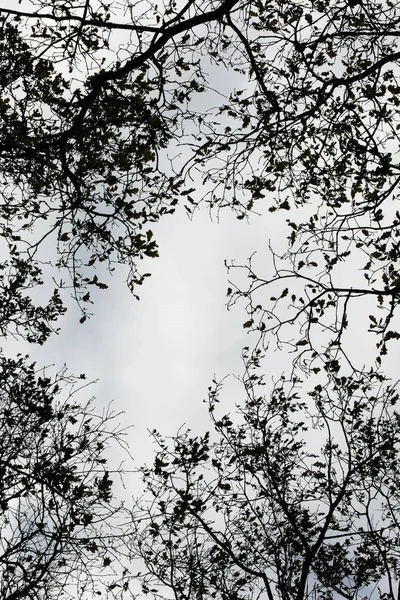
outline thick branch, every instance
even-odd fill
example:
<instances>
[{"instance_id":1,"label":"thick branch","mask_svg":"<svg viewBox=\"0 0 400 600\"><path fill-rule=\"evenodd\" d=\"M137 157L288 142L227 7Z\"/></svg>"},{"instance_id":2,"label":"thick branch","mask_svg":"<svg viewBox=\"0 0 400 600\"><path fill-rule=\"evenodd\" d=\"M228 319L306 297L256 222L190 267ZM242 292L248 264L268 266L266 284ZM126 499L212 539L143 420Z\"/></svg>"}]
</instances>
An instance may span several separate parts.
<instances>
[{"instance_id":1,"label":"thick branch","mask_svg":"<svg viewBox=\"0 0 400 600\"><path fill-rule=\"evenodd\" d=\"M139 55L129 60L122 66L109 71L104 71L100 72L92 78L90 82L92 89L80 102L81 110L75 118L72 127L61 135L67 138L81 126L90 107L99 94L101 89L108 82L122 79L143 65L165 46L165 44L179 34L192 29L200 25L216 21L223 18L233 7L240 0L225 0L217 9L200 14L167 28L159 28L162 35L151 44L148 49Z\"/></svg>"}]
</instances>

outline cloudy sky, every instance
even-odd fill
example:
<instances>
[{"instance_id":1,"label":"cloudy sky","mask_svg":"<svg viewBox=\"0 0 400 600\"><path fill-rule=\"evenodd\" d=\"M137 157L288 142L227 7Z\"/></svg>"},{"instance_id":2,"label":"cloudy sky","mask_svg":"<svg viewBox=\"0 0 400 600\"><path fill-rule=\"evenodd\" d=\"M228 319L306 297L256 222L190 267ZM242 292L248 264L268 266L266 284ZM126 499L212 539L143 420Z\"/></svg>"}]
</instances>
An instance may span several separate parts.
<instances>
[{"instance_id":1,"label":"cloudy sky","mask_svg":"<svg viewBox=\"0 0 400 600\"><path fill-rule=\"evenodd\" d=\"M160 259L149 259L145 268L153 273L140 290L141 301L134 299L125 285L123 267L119 268L108 282L110 289L97 293L93 317L84 324L79 324L79 313L71 300L67 315L60 320L61 333L53 337L42 347L9 344L14 350L28 352L37 362L38 366L54 364L59 369L65 362L72 373L86 373L89 380L99 379L93 390L100 408L113 400L115 410L125 410L124 422L134 425L130 438L132 452L138 464L148 459L152 447L146 430L155 428L166 434L173 434L183 422L199 432L207 423L206 408L203 403L214 376L219 380L227 375L226 392L232 395L232 408L239 399L240 389L233 376L242 374L241 348L252 341L243 326L246 316L244 306L239 305L228 311L226 307L228 280L224 261L234 259L241 264L257 249L259 262L268 262L268 241L282 235L281 224L269 215L252 217L249 222L239 221L228 211L221 214L219 222L211 220L207 210L198 210L190 221L182 210L165 218L153 228L160 247ZM278 375L283 365L283 356L275 355L270 374Z\"/></svg>"},{"instance_id":2,"label":"cloudy sky","mask_svg":"<svg viewBox=\"0 0 400 600\"><path fill-rule=\"evenodd\" d=\"M135 300L125 284L125 270L119 266L111 278L98 276L109 284L108 290L94 292L94 316L83 324L79 323L80 313L71 299L67 313L60 321L60 335L54 335L41 347L10 342L5 348L13 352L28 352L37 362L38 367L54 365L53 373L65 364L73 374L86 373L88 380L98 380L95 386L82 392L82 401L92 394L96 396L96 405L99 411L113 401L114 411L124 411L123 424L133 426L129 435L129 445L137 467L152 460L154 446L147 430L154 428L166 435L173 435L183 423L199 434L208 428L207 410L203 402L214 377L219 381L228 376L224 384L224 406L231 410L243 399L242 387L235 377L242 374L241 350L244 345L252 346L257 337L242 326L247 319L244 304L238 304L228 311L226 307L228 280L224 260L243 264L250 255L257 251L255 260L263 277L273 274L268 244L283 251L288 231L284 224L288 214L269 214L266 201L261 207L265 214L254 215L247 221L240 221L228 210L221 212L219 221L211 217L205 207L198 210L190 221L182 209L152 227L159 244L160 258L147 260L144 270L152 273L140 290L141 301ZM374 349L374 339L357 326L360 315L360 306L357 302L351 315L350 342L359 359L364 354L367 362L368 356ZM272 347L264 364L266 380L278 379L283 370L289 371L293 356L284 351L277 353ZM397 365L396 356L390 354L388 368L396 378Z\"/></svg>"},{"instance_id":3,"label":"cloudy sky","mask_svg":"<svg viewBox=\"0 0 400 600\"><path fill-rule=\"evenodd\" d=\"M252 341L242 324L247 320L244 306L238 306L228 312L226 308L228 280L224 260L244 263L253 252L258 251L259 265L268 260L268 244L271 239L276 244L282 243L282 224L287 215L271 217L264 205L265 215L253 215L249 222L239 221L227 210L211 220L205 205L189 220L183 208L152 227L160 248L160 259L149 259L144 270L153 273L140 290L141 300L136 302L126 287L124 267L117 269L111 280L98 276L109 284L109 290L91 293L95 299L94 316L84 324L79 324L80 314L71 299L67 314L60 321L61 333L52 337L42 348L8 340L5 345L5 352L29 353L39 366L54 365L54 372L66 364L71 373L85 373L89 380L99 380L93 390L99 410L113 400L115 411L125 411L124 423L133 425L130 446L137 465L151 457L152 447L147 430L155 428L170 436L184 423L198 431L207 426L207 413L203 401L215 375L218 381L230 374L225 384L230 407L240 400L240 387L233 376L242 374L241 348ZM250 84L236 73L214 73L212 65L206 65L212 80L217 81L226 94L237 85L245 87ZM207 94L202 94L198 109L205 111L222 100L210 89ZM275 355L270 365L271 375L281 373L283 356ZM31 10L31 0L24 0L18 5L20 10ZM14 0L3 0L2 6L16 9ZM119 39L119 47L123 48L123 40Z\"/></svg>"},{"instance_id":4,"label":"cloudy sky","mask_svg":"<svg viewBox=\"0 0 400 600\"><path fill-rule=\"evenodd\" d=\"M66 316L60 320L61 334L53 337L41 348L9 344L14 350L30 353L40 366L54 364L59 370L65 362L72 373L86 373L89 380L99 379L94 391L99 408L113 400L116 411L125 411L124 423L133 425L130 440L131 449L138 465L150 458L152 445L146 430L155 428L170 436L184 423L196 430L206 426L207 416L203 401L214 376L219 380L231 374L225 384L230 407L240 400L241 389L233 376L242 374L241 348L253 341L242 325L247 320L243 304L226 311L228 279L223 260L236 260L240 265L256 250L258 263L265 277L271 267L268 249L269 241L278 250L284 248L286 237L285 220L290 214L268 214L268 201L259 207L263 214L252 216L249 222L239 221L227 210L222 212L219 219L211 219L205 207L196 212L193 219L189 220L183 210L164 218L152 228L160 247L160 258L148 260L145 270L153 273L140 291L141 299L138 303L130 294L124 282L125 276L123 267L116 270L107 290L95 294L94 316L83 325L78 324L80 315L72 301ZM266 366L267 378L278 377L284 368L288 368L292 358L285 353L270 352ZM359 332L353 328L353 343L358 352L369 352L372 347L360 342ZM227 89L240 83L225 73L225 79L219 81ZM202 95L205 110L215 102L215 94ZM351 319L359 319L356 311ZM14 5L10 0L3 5ZM30 2L23 2L25 9Z\"/></svg>"}]
</instances>

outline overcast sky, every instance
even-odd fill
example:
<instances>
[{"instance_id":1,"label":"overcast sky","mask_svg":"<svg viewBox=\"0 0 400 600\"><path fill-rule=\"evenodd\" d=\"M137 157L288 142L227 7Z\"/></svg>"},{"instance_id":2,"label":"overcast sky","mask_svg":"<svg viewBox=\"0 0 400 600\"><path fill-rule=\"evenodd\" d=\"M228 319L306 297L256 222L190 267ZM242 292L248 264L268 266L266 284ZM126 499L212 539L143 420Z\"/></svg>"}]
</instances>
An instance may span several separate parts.
<instances>
[{"instance_id":1,"label":"overcast sky","mask_svg":"<svg viewBox=\"0 0 400 600\"><path fill-rule=\"evenodd\" d=\"M252 341L243 326L246 316L243 305L226 310L228 280L224 260L236 259L238 263L244 262L257 249L260 261L267 260L269 239L276 237L281 229L271 227L274 222L278 225L280 220L254 215L249 222L239 221L228 211L222 214L219 222L211 220L207 211L197 211L192 221L181 211L165 218L153 228L160 247L160 259L149 259L145 269L153 273L140 290L141 301L136 301L125 286L123 266L107 281L110 289L97 293L93 317L84 324L79 324L79 314L72 301L66 316L60 320L61 332L57 337L53 335L42 348L32 345L21 347L20 343L10 344L10 349L31 354L39 366L53 364L59 369L65 362L72 373L86 373L88 379L100 379L93 389L99 408L114 400L114 409L126 411L125 422L133 425L130 443L137 465L149 459L152 447L146 430L156 428L166 434L172 434L184 423L200 431L207 422L206 408L203 403L214 376L219 380L228 375L240 375L243 370L240 356L242 347ZM240 387L232 376L226 383L226 391L232 393L232 408L239 399ZM271 374L277 375L282 367L283 356L276 355L276 363L271 365Z\"/></svg>"},{"instance_id":2,"label":"overcast sky","mask_svg":"<svg viewBox=\"0 0 400 600\"><path fill-rule=\"evenodd\" d=\"M230 406L240 401L240 389L233 376L242 374L241 352L243 345L252 343L243 324L247 319L244 307L239 306L228 312L226 308L228 280L224 260L236 259L238 263L244 263L253 252L259 251L260 261L267 260L269 239L282 242L282 224L287 215L271 217L264 205L265 216L252 216L249 222L239 220L227 209L221 213L219 223L215 216L212 221L205 207L197 211L192 220L188 219L183 208L172 215L163 218L151 228L159 244L160 258L148 260L143 270L153 273L140 290L141 301L134 300L125 284L125 269L118 267L111 281L98 273L100 280L107 281L110 289L91 293L95 299L94 316L84 324L79 324L80 315L72 300L69 304L68 314L60 319L61 334L51 337L42 348L8 340L5 344L5 352L29 353L39 367L54 364L54 372L66 364L71 373L85 373L89 380L99 380L93 390L99 409L114 400L114 410L125 411L124 423L133 425L130 444L137 466L151 458L152 446L147 430L155 428L170 436L184 423L198 431L207 426L207 411L203 403L214 376L219 380L230 374L231 378L225 382ZM226 94L236 86L246 87L250 83L236 73L214 73L215 68L207 63L207 71ZM223 98L211 90L196 99L196 109L207 111L209 107L222 102ZM283 356L277 356L271 365L271 375L280 373ZM32 5L29 0L23 0L18 9L27 11ZM3 0L2 6L15 8L15 0ZM45 255L51 256L53 248L44 248ZM91 392L87 390L82 393L82 401ZM119 48L124 46L118 33Z\"/></svg>"},{"instance_id":3,"label":"overcast sky","mask_svg":"<svg viewBox=\"0 0 400 600\"><path fill-rule=\"evenodd\" d=\"M224 261L234 259L241 264L255 251L264 276L268 276L269 262L268 245L270 240L276 249L283 249L288 233L284 226L288 214L268 214L268 199L259 207L265 213L261 216L254 215L249 222L239 221L227 209L221 213L219 222L211 220L205 206L189 220L183 210L164 218L152 228L159 244L160 259L149 259L144 270L153 273L140 290L141 300L136 302L124 284L125 274L123 267L117 269L109 283L109 289L95 294L94 316L83 325L79 324L79 313L71 301L67 315L60 320L61 334L53 337L42 347L9 344L13 350L30 353L37 361L38 366L54 364L58 370L65 362L72 373L86 373L89 380L100 379L94 390L99 408L113 400L115 409L126 411L125 423L134 425L130 440L131 449L138 465L150 459L152 445L146 430L155 428L170 436L184 423L196 430L206 427L207 415L203 400L214 376L219 380L229 374L240 375L243 369L240 358L242 346L254 342L242 325L247 320L243 304L228 312L226 308L228 280ZM289 366L292 358L285 353L269 353L266 378L278 377L283 369ZM353 343L358 352L370 352L375 341L366 342L357 329L352 329ZM226 383L226 394L232 394L229 403L232 407L240 400L241 389L232 376ZM214 102L214 96L205 94L202 98L205 108ZM353 322L359 319L356 309L352 316ZM238 85L236 78L229 81L231 86Z\"/></svg>"},{"instance_id":4,"label":"overcast sky","mask_svg":"<svg viewBox=\"0 0 400 600\"><path fill-rule=\"evenodd\" d=\"M211 220L207 210L198 210L191 221L182 210L163 219L152 228L159 243L160 258L148 260L144 270L153 274L140 289L141 301L135 300L125 284L125 269L119 266L112 278L107 279L108 290L95 292L94 316L84 324L79 323L80 312L71 300L67 314L60 321L61 333L50 337L44 346L9 344L10 351L29 352L40 367L53 364L55 371L65 363L71 373L85 373L89 380L99 380L91 390L84 390L79 398L83 401L93 392L99 410L113 401L115 411L124 411L123 423L133 425L129 438L129 444L137 466L152 460L153 446L147 429L155 429L172 436L183 423L199 433L208 427L207 410L203 402L214 377L219 380L230 374L224 385L225 406L233 410L243 397L242 388L234 376L242 374L241 349L256 342L256 334L248 334L242 325L247 318L243 303L226 310L228 280L224 260L242 263L257 250L257 263L264 277L271 273L268 245L270 241L278 249L284 247L286 234L285 221L287 214L268 213L266 201L263 215L253 215L248 222L238 220L227 210L221 213L219 222ZM366 357L374 348L374 339L356 326L360 307L357 303L351 316L351 341L355 352ZM283 370L289 372L292 356L286 352L270 351L265 366L266 380L277 379ZM397 377L397 357L391 353L388 368Z\"/></svg>"}]
</instances>

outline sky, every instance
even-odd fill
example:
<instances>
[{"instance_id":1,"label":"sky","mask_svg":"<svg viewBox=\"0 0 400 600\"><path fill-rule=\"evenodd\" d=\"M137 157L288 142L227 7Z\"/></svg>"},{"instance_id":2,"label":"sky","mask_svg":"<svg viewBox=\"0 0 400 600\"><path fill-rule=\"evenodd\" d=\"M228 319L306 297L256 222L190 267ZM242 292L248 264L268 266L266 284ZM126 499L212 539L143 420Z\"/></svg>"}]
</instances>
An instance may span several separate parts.
<instances>
[{"instance_id":1,"label":"sky","mask_svg":"<svg viewBox=\"0 0 400 600\"><path fill-rule=\"evenodd\" d=\"M224 260L244 263L256 250L261 264L268 261L268 245L271 240L276 245L283 244L282 228L287 215L270 215L267 203L260 207L262 215L253 214L249 220L240 221L227 209L211 217L204 205L189 219L182 207L175 214L163 217L152 229L159 246L160 258L148 259L142 270L153 273L139 291L142 300L136 301L125 284L126 273L123 266L117 268L111 280L97 272L100 281L107 281L109 288L104 291L90 291L94 299L93 316L83 324L79 323L80 314L72 299L67 303L68 313L59 320L60 334L54 335L41 347L8 340L3 346L6 353L28 353L40 368L46 365L53 374L66 364L70 372L76 374L85 373L89 381L98 380L95 386L82 392L82 402L92 393L96 398L96 407L100 411L112 401L114 411L124 411L123 424L133 426L129 434L129 445L137 467L151 459L153 450L148 431L155 428L167 435L173 435L183 423L199 432L208 427L207 410L203 402L214 377L218 380L225 378L225 391L228 408L240 401L241 387L235 378L243 373L241 354L243 345L251 345L248 330L242 327L248 317L242 305L226 310L228 279ZM208 63L207 72L226 94L235 87L247 87L249 82L237 74L218 72ZM204 110L223 101L212 89L200 96L193 108ZM277 375L290 360L276 353L270 365L271 374ZM18 9L27 10L32 6L30 0L23 0ZM13 0L3 0L2 7L15 7ZM53 248L45 248L44 253L51 252ZM123 47L123 40L119 38L119 47Z\"/></svg>"},{"instance_id":2,"label":"sky","mask_svg":"<svg viewBox=\"0 0 400 600\"><path fill-rule=\"evenodd\" d=\"M271 219L270 215L254 215L247 221L239 221L228 211L221 214L219 221L210 218L207 210L198 210L190 220L182 210L165 218L152 228L159 244L160 258L149 260L145 266L152 274L140 289L140 302L134 299L124 282L124 267L117 268L113 276L107 280L109 288L96 294L93 309L94 315L83 324L78 323L80 315L72 300L66 315L60 319L61 333L52 336L43 346L27 345L22 350L20 342L9 344L10 349L29 353L39 367L54 365L53 372L65 363L72 374L85 373L88 380L99 380L89 392L96 396L96 407L100 410L112 400L114 411L124 411L123 425L134 425L129 434L129 445L137 466L151 459L152 444L147 431L155 428L167 435L173 435L183 423L200 433L207 425L207 410L203 402L213 379L222 380L226 375L225 390L232 408L240 401L241 387L235 378L243 373L241 354L242 347L256 340L242 325L246 320L244 305L226 310L228 279L224 260L242 263L257 250L260 262L267 261L269 240L283 237L279 219ZM277 375L288 362L283 355L275 354L270 374Z\"/></svg>"},{"instance_id":3,"label":"sky","mask_svg":"<svg viewBox=\"0 0 400 600\"><path fill-rule=\"evenodd\" d=\"M126 271L123 266L117 267L111 279L98 272L99 280L108 282L108 290L90 290L94 299L93 316L83 324L79 323L80 314L72 299L68 303L68 313L60 319L60 334L52 336L42 347L8 341L4 352L28 352L39 367L46 366L55 374L65 363L72 374L85 373L89 381L97 380L93 387L83 389L78 398L84 403L91 395L95 396L95 410L99 412L111 403L121 424L128 427L126 440L133 458L133 468L152 462L155 447L149 432L153 429L172 437L182 425L190 427L196 435L210 428L205 401L212 380L224 380L224 409L235 412L235 405L243 399L243 388L237 378L243 374L241 355L243 346L254 344L258 335L242 327L248 317L242 303L227 310L227 289L229 284L225 261L243 264L256 251L255 260L264 278L272 274L269 244L278 252L284 251L289 232L284 222L291 214L268 212L269 197L255 208L262 212L240 221L227 209L210 216L206 206L200 206L190 220L181 206L174 214L163 217L152 229L159 248L160 258L146 260L141 271L153 274L138 291L141 298L138 302L130 293L125 283ZM369 309L365 302L361 311L356 302L350 316L352 326L348 342L360 361L375 351L373 336L366 338L361 323ZM278 352L272 348L263 364L266 380L278 379L283 371L290 372L293 356L284 351ZM126 475L124 492L117 486L118 493L137 496L141 492L138 476ZM397 362L395 353L391 353L386 366L387 372L397 378ZM111 467L116 467L125 456L119 451L109 456ZM340 276L349 285L348 266Z\"/></svg>"},{"instance_id":4,"label":"sky","mask_svg":"<svg viewBox=\"0 0 400 600\"><path fill-rule=\"evenodd\" d=\"M148 431L156 429L164 435L173 436L183 424L199 435L209 428L207 408L203 401L207 398L207 390L214 378L218 381L224 379L224 409L235 412L235 405L243 401L243 387L237 379L243 372L241 353L243 346L255 344L258 335L242 327L247 318L243 303L226 310L228 279L225 261L241 264L255 251L258 266L264 275L272 274L268 247L270 242L278 250L285 242L286 229L283 215L268 213L265 202L264 214L252 215L248 221L238 221L229 210L220 213L220 219L211 218L204 206L190 220L182 209L163 219L152 228L159 245L160 258L148 259L144 269L152 273L140 289L140 301L135 300L124 282L124 267L119 267L107 281L109 289L95 293L94 315L83 324L79 323L80 314L72 300L66 315L60 319L60 335L54 335L42 346L29 345L25 349L37 363L38 367L54 365L53 372L66 364L70 372L76 374L85 373L89 381L98 380L92 388L86 388L80 396L82 402L92 394L96 397L95 406L99 412L111 402L115 411L125 413L119 418L123 426L133 426L126 435L135 468L152 461L155 447ZM264 364L266 381L277 380L283 371L289 374L293 356L285 351L274 351L272 347ZM360 358L364 352L366 359L374 344L367 344L357 324L353 321L351 345ZM397 365L396 356L391 354L388 368L396 377ZM127 480L128 494L137 495L138 479L131 487ZM10 345L21 352L19 343ZM358 304L352 318L357 319Z\"/></svg>"},{"instance_id":5,"label":"sky","mask_svg":"<svg viewBox=\"0 0 400 600\"><path fill-rule=\"evenodd\" d=\"M252 215L248 221L238 221L228 209L211 218L204 205L189 220L183 209L163 219L152 227L160 252L159 259L148 259L145 270L153 273L140 290L141 301L134 300L125 284L124 267L118 268L111 280L107 280L110 289L95 294L94 316L84 324L79 324L80 315L71 300L67 315L60 319L61 333L51 337L43 347L30 346L22 348L20 344L9 343L8 347L20 352L29 352L39 366L54 365L56 371L65 363L73 374L85 373L89 380L99 379L93 390L99 410L113 400L116 412L124 411L123 423L133 426L128 438L131 451L137 466L151 459L152 444L147 431L155 428L167 435L173 435L183 423L197 431L207 427L207 412L203 402L213 378L220 380L229 375L225 383L225 393L232 411L242 391L234 376L242 374L241 350L244 345L251 344L257 338L242 327L247 319L243 304L226 310L228 280L224 260L242 263L254 252L258 253L256 259L263 275L267 276L271 268L268 246L270 241L275 249L284 249L288 233L284 221L290 214L269 214L267 197L260 206L261 215ZM269 352L266 378L278 377L283 369L289 369L292 357L286 353ZM374 345L364 340L361 348L359 331L355 327L351 343L357 352L369 354ZM213 93L202 95L203 109L215 102ZM226 89L239 83L235 73L235 80L219 80ZM360 319L356 308L352 320ZM8 0L3 6L14 4Z\"/></svg>"}]
</instances>

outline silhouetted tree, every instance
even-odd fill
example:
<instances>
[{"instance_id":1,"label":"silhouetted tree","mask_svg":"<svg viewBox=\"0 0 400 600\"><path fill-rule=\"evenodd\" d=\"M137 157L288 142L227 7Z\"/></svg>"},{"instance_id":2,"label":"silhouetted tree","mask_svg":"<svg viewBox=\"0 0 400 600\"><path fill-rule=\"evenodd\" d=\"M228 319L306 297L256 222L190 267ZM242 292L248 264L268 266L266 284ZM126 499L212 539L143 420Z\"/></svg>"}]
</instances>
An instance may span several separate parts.
<instances>
[{"instance_id":1,"label":"silhouetted tree","mask_svg":"<svg viewBox=\"0 0 400 600\"><path fill-rule=\"evenodd\" d=\"M127 565L123 560L126 537L123 508L115 499L112 490L112 474L107 466L106 454L110 447L123 443L123 432L114 420L118 416L107 410L100 416L94 414L91 402L80 404L74 397L86 383L70 376L64 371L52 378L39 371L22 356L14 360L0 356L0 596L1 600L46 600L65 598L93 598L95 593L113 597L127 591L129 583ZM119 477L122 473L121 469L113 474Z\"/></svg>"},{"instance_id":2,"label":"silhouetted tree","mask_svg":"<svg viewBox=\"0 0 400 600\"><path fill-rule=\"evenodd\" d=\"M295 281L305 285L305 291L290 290L287 297L292 306L290 320L305 326L305 341L312 346L307 327L313 328L313 318L334 328L330 342L337 340L346 325L347 308L359 295L372 297L382 312L372 314L370 328L380 334L379 347L384 353L386 342L399 334L390 326L398 304L398 216L395 205L399 180L398 153L398 4L379 0L356 2L324 0L299 2L228 0L149 3L142 1L113 3L84 0L33 0L26 6L0 7L1 81L0 163L2 175L1 234L25 269L42 269L40 257L48 259L57 246L56 266L67 269L71 277L57 284L71 286L85 317L90 301L90 286L107 287L92 270L100 262L112 269L115 262L129 265L129 287L142 283L145 275L138 272L138 259L158 254L150 225L183 201L189 212L202 198L215 208L231 207L241 219L258 205L290 212L290 251L272 276L249 272L260 283L285 279L277 297ZM265 314L282 321L282 314L263 302L260 309L248 308L256 326ZM352 280L338 281L337 268L344 264ZM349 252L356 254L357 269L349 259ZM363 269L365 277L357 280L358 267ZM294 210L309 205L305 212Z\"/></svg>"},{"instance_id":3,"label":"silhouetted tree","mask_svg":"<svg viewBox=\"0 0 400 600\"><path fill-rule=\"evenodd\" d=\"M233 280L228 291L230 304L244 298L249 315L244 327L260 331L260 344L247 359L246 400L241 409L242 422L237 425L228 417L214 418L219 389L211 391L210 410L218 439L178 434L171 448L163 441L153 469L142 470L154 503L133 514L132 556L140 556L148 566L142 585L145 593L167 585L178 598L247 598L264 594L284 600L377 595L395 600L398 577L398 437L397 392L376 372L357 366L345 375L340 372L343 358L353 366L346 339L353 315L365 313L368 325L361 330L376 333L380 364L390 341L400 337L395 324L400 296L398 183L399 165L398 5L391 1L307 0L301 1L196 0L150 3L146 1L32 0L26 6L0 7L0 231L4 252L0 278L0 332L43 344L64 310L59 289L69 286L86 320L93 287L107 288L97 267L127 264L129 288L142 284L147 275L138 268L141 259L159 255L151 225L183 203L189 213L202 199L218 212L227 206L242 219L258 208L288 214L288 247L280 253L271 248L272 269L264 274L252 259L244 268L250 285ZM47 598L96 593L102 569L107 570L103 592L124 592L128 581L110 562L123 556L124 532L114 530L108 471L102 462L107 418L94 426L86 409L67 400L59 405L57 385L20 359L2 360L0 396L3 434L0 481L2 525L2 593L4 598ZM308 391L296 391L297 375L276 385L271 394L259 394L260 377L250 369L260 361L260 347L269 345L272 333L279 343L289 343L304 370L318 377ZM31 288L57 280L49 302L36 306ZM319 455L308 445L310 433L323 438Z\"/></svg>"},{"instance_id":4,"label":"silhouetted tree","mask_svg":"<svg viewBox=\"0 0 400 600\"><path fill-rule=\"evenodd\" d=\"M400 559L398 514L400 503L399 488L400 416L395 407L399 400L397 391L374 372L341 377L331 374L328 383L303 385L298 379L278 381L271 392L266 392L263 380L258 374L260 358L246 356L245 399L238 407L238 414L221 416L217 413L221 385L210 388L209 409L213 430L197 437L183 430L170 440L153 432L158 449L153 466L142 468L146 492L136 507L133 555L144 563L140 576L144 593L155 598L200 599L243 600L262 598L283 600L376 598L396 600L398 596Z\"/></svg>"}]
</instances>

